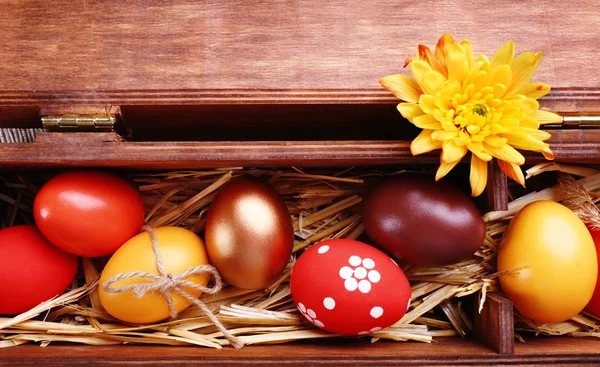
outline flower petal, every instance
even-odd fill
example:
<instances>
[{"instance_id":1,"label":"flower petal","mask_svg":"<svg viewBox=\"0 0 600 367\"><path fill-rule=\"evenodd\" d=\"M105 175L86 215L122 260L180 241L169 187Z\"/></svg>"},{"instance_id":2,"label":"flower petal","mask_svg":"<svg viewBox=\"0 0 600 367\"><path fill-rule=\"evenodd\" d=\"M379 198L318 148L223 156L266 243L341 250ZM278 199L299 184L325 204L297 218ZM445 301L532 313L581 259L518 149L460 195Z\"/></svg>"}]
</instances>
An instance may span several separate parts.
<instances>
[{"instance_id":1,"label":"flower petal","mask_svg":"<svg viewBox=\"0 0 600 367\"><path fill-rule=\"evenodd\" d=\"M519 126L520 127L512 131L515 133L523 133L528 135L535 139L543 141L549 139L552 135L547 131L530 128Z\"/></svg>"},{"instance_id":2,"label":"flower petal","mask_svg":"<svg viewBox=\"0 0 600 367\"><path fill-rule=\"evenodd\" d=\"M539 103L537 100L530 98L525 98L521 99L511 100L511 104L516 107L518 107L529 116L534 116L539 109Z\"/></svg>"},{"instance_id":3,"label":"flower petal","mask_svg":"<svg viewBox=\"0 0 600 367\"><path fill-rule=\"evenodd\" d=\"M440 118L438 118L438 114L434 113L434 117L436 117L436 120L440 121L443 130L449 132L456 132L460 129L451 121L450 121L444 117ZM435 110L438 111L440 110Z\"/></svg>"},{"instance_id":4,"label":"flower petal","mask_svg":"<svg viewBox=\"0 0 600 367\"><path fill-rule=\"evenodd\" d=\"M453 139L458 136L458 129L457 129L453 131L439 130L435 130L432 134L431 138L435 140L444 141Z\"/></svg>"},{"instance_id":5,"label":"flower petal","mask_svg":"<svg viewBox=\"0 0 600 367\"><path fill-rule=\"evenodd\" d=\"M507 92L507 95L511 95L518 90L524 85L528 83L533 75L543 56L542 51L535 54L531 52L524 52L515 58L512 65L512 82L510 87Z\"/></svg>"},{"instance_id":6,"label":"flower petal","mask_svg":"<svg viewBox=\"0 0 600 367\"><path fill-rule=\"evenodd\" d=\"M448 140L443 142L441 159L442 163L447 163L451 162L460 161L468 151L467 147L464 145L460 146L456 144L452 140Z\"/></svg>"},{"instance_id":7,"label":"flower petal","mask_svg":"<svg viewBox=\"0 0 600 367\"><path fill-rule=\"evenodd\" d=\"M490 84L499 84L504 85L507 90L511 83L512 77L512 72L510 66L506 65L501 65L491 69L491 73ZM496 95L496 97L502 97L502 95Z\"/></svg>"},{"instance_id":8,"label":"flower petal","mask_svg":"<svg viewBox=\"0 0 600 367\"><path fill-rule=\"evenodd\" d=\"M508 65L510 68L515 52L515 46L513 41L509 40L497 50L491 60L491 66Z\"/></svg>"},{"instance_id":9,"label":"flower petal","mask_svg":"<svg viewBox=\"0 0 600 367\"><path fill-rule=\"evenodd\" d=\"M485 71L481 70L475 74L474 75L471 82L474 85L473 92L479 92L481 89L486 87L490 85L490 75Z\"/></svg>"},{"instance_id":10,"label":"flower petal","mask_svg":"<svg viewBox=\"0 0 600 367\"><path fill-rule=\"evenodd\" d=\"M460 131L457 138L454 139L454 143L458 146L464 146L468 145L471 141L471 138L469 134L468 134L464 131Z\"/></svg>"},{"instance_id":11,"label":"flower petal","mask_svg":"<svg viewBox=\"0 0 600 367\"><path fill-rule=\"evenodd\" d=\"M436 108L443 110L443 111L447 111L453 108L452 99L448 99L443 97L441 93L440 93L435 97L435 101L434 103Z\"/></svg>"},{"instance_id":12,"label":"flower petal","mask_svg":"<svg viewBox=\"0 0 600 367\"><path fill-rule=\"evenodd\" d=\"M400 103L397 107L398 110L404 118L406 118L409 122L413 122L413 120L415 117L423 115L424 113L419 105L414 103Z\"/></svg>"},{"instance_id":13,"label":"flower petal","mask_svg":"<svg viewBox=\"0 0 600 367\"><path fill-rule=\"evenodd\" d=\"M463 83L463 86L466 87L466 85L471 84L474 77L478 74L480 70L483 65L483 62L479 61L477 61L471 65L468 73Z\"/></svg>"},{"instance_id":14,"label":"flower petal","mask_svg":"<svg viewBox=\"0 0 600 367\"><path fill-rule=\"evenodd\" d=\"M467 148L480 159L487 162L488 161L492 160L493 157L489 154L484 151L483 144L480 142L475 142L473 141L467 145Z\"/></svg>"},{"instance_id":15,"label":"flower petal","mask_svg":"<svg viewBox=\"0 0 600 367\"><path fill-rule=\"evenodd\" d=\"M538 121L533 118L529 117L525 117L519 122L519 126L524 128L535 129L539 129L540 125Z\"/></svg>"},{"instance_id":16,"label":"flower petal","mask_svg":"<svg viewBox=\"0 0 600 367\"><path fill-rule=\"evenodd\" d=\"M479 55L476 60L476 62L482 62L482 64L481 69L487 72L488 71L491 69L491 65L489 60L487 56L485 55Z\"/></svg>"},{"instance_id":17,"label":"flower petal","mask_svg":"<svg viewBox=\"0 0 600 367\"><path fill-rule=\"evenodd\" d=\"M549 93L550 91L550 86L544 83L538 82L533 83L527 83L520 87L514 94L521 94L526 96L530 98L537 99Z\"/></svg>"},{"instance_id":18,"label":"flower petal","mask_svg":"<svg viewBox=\"0 0 600 367\"><path fill-rule=\"evenodd\" d=\"M546 159L550 160L554 160L554 155L550 148L549 144L542 141L542 139L538 139L534 134L530 135L525 133L507 133L501 135L508 138L508 144L514 148L523 150L527 150L542 153ZM543 131L537 131L546 138L547 138L544 134L551 135Z\"/></svg>"},{"instance_id":19,"label":"flower petal","mask_svg":"<svg viewBox=\"0 0 600 367\"><path fill-rule=\"evenodd\" d=\"M515 106L512 105L510 101L506 103L510 106L504 109L502 116L504 118L515 118L518 120L525 118L525 114L524 113L519 107Z\"/></svg>"},{"instance_id":20,"label":"flower petal","mask_svg":"<svg viewBox=\"0 0 600 367\"><path fill-rule=\"evenodd\" d=\"M425 115L418 116L413 119L413 124L418 127L422 129L428 129L437 130L442 128L441 123L435 119L432 115L424 114Z\"/></svg>"},{"instance_id":21,"label":"flower petal","mask_svg":"<svg viewBox=\"0 0 600 367\"><path fill-rule=\"evenodd\" d=\"M419 44L417 50L420 60L427 62L431 66L434 71L436 71L445 76L447 76L447 71L442 64L428 47L423 45Z\"/></svg>"},{"instance_id":22,"label":"flower petal","mask_svg":"<svg viewBox=\"0 0 600 367\"><path fill-rule=\"evenodd\" d=\"M429 152L438 149L442 148L442 142L440 141L434 140L431 138L432 130L423 130L412 142L410 146L411 151L412 155L417 155Z\"/></svg>"},{"instance_id":23,"label":"flower petal","mask_svg":"<svg viewBox=\"0 0 600 367\"><path fill-rule=\"evenodd\" d=\"M490 145L484 142L484 151L490 154L497 159L506 161L520 165L524 164L525 160L522 154L508 144L501 148L497 148Z\"/></svg>"},{"instance_id":24,"label":"flower petal","mask_svg":"<svg viewBox=\"0 0 600 367\"><path fill-rule=\"evenodd\" d=\"M553 160L554 159L554 155L549 146L548 147L541 150L539 151L543 154L545 158L549 160Z\"/></svg>"},{"instance_id":25,"label":"flower petal","mask_svg":"<svg viewBox=\"0 0 600 367\"><path fill-rule=\"evenodd\" d=\"M420 59L416 56L411 56L413 57L408 57L405 61L403 67L405 68L413 61L418 60Z\"/></svg>"},{"instance_id":26,"label":"flower petal","mask_svg":"<svg viewBox=\"0 0 600 367\"><path fill-rule=\"evenodd\" d=\"M508 176L520 184L525 188L525 181L522 170L521 170L520 166L512 163L501 160L499 160L498 163L503 172Z\"/></svg>"},{"instance_id":27,"label":"flower petal","mask_svg":"<svg viewBox=\"0 0 600 367\"><path fill-rule=\"evenodd\" d=\"M474 55L472 45L470 41L468 40L463 40L459 43L463 48L465 52L465 55L467 59L469 67L474 64Z\"/></svg>"},{"instance_id":28,"label":"flower petal","mask_svg":"<svg viewBox=\"0 0 600 367\"><path fill-rule=\"evenodd\" d=\"M493 93L496 98L500 98L504 96L506 92L507 88L507 85L497 83L492 85L493 91Z\"/></svg>"},{"instance_id":29,"label":"flower petal","mask_svg":"<svg viewBox=\"0 0 600 367\"><path fill-rule=\"evenodd\" d=\"M447 71L447 60L446 62L447 49L452 45L457 43L454 37L450 34L443 34L438 41L436 46L435 55Z\"/></svg>"},{"instance_id":30,"label":"flower petal","mask_svg":"<svg viewBox=\"0 0 600 367\"><path fill-rule=\"evenodd\" d=\"M442 161L436 173L435 180L438 181L448 174L460 161L461 160L456 160L458 161L447 163Z\"/></svg>"},{"instance_id":31,"label":"flower petal","mask_svg":"<svg viewBox=\"0 0 600 367\"><path fill-rule=\"evenodd\" d=\"M416 80L408 76L399 74L394 74L382 78L378 81L383 87L390 91L393 95L402 100L413 103L417 103L422 92Z\"/></svg>"},{"instance_id":32,"label":"flower petal","mask_svg":"<svg viewBox=\"0 0 600 367\"><path fill-rule=\"evenodd\" d=\"M435 99L436 99L433 95L427 94L422 94L419 99L419 105L425 114L433 114L434 111L436 107L435 103Z\"/></svg>"},{"instance_id":33,"label":"flower petal","mask_svg":"<svg viewBox=\"0 0 600 367\"><path fill-rule=\"evenodd\" d=\"M440 96L444 98L445 99L452 100L456 94L458 94L462 93L461 85L458 81L451 79L450 78L443 86L440 90Z\"/></svg>"},{"instance_id":34,"label":"flower petal","mask_svg":"<svg viewBox=\"0 0 600 367\"><path fill-rule=\"evenodd\" d=\"M538 121L540 125L552 123L562 123L562 117L554 113L547 111L542 110L538 110L531 116L534 118Z\"/></svg>"},{"instance_id":35,"label":"flower petal","mask_svg":"<svg viewBox=\"0 0 600 367\"><path fill-rule=\"evenodd\" d=\"M469 71L469 65L464 50L460 44L455 43L451 45L448 48L446 55L446 60L448 71L448 79L452 79L456 80L461 83L464 81Z\"/></svg>"},{"instance_id":36,"label":"flower petal","mask_svg":"<svg viewBox=\"0 0 600 367\"><path fill-rule=\"evenodd\" d=\"M548 144L527 134L523 133L512 133L507 133L501 135L507 139L508 139L508 144L513 147L517 149L533 151L541 151L549 146Z\"/></svg>"},{"instance_id":37,"label":"flower petal","mask_svg":"<svg viewBox=\"0 0 600 367\"><path fill-rule=\"evenodd\" d=\"M432 69L430 65L426 62L421 60L414 60L414 61L410 63L410 69L413 76L419 85L423 82L425 75L425 73L432 71Z\"/></svg>"},{"instance_id":38,"label":"flower petal","mask_svg":"<svg viewBox=\"0 0 600 367\"><path fill-rule=\"evenodd\" d=\"M507 138L502 138L497 135L489 135L485 140L486 143L496 148L501 148L505 146L507 142Z\"/></svg>"},{"instance_id":39,"label":"flower petal","mask_svg":"<svg viewBox=\"0 0 600 367\"><path fill-rule=\"evenodd\" d=\"M471 155L470 178L470 183L472 190L472 196L476 197L480 195L484 190L486 186L487 182L487 169L488 163L480 159L474 154Z\"/></svg>"},{"instance_id":40,"label":"flower petal","mask_svg":"<svg viewBox=\"0 0 600 367\"><path fill-rule=\"evenodd\" d=\"M446 77L436 71L429 71L424 74L424 79L419 83L426 94L435 95L444 85L447 81Z\"/></svg>"}]
</instances>

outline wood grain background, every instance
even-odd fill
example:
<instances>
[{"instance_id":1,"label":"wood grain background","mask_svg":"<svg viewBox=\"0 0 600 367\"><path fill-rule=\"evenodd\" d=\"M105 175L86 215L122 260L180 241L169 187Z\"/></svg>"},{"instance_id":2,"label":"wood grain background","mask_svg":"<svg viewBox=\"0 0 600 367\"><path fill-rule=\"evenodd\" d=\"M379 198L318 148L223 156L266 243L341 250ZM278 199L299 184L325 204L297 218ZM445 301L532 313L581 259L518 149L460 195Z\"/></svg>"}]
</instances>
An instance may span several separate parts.
<instances>
[{"instance_id":1,"label":"wood grain background","mask_svg":"<svg viewBox=\"0 0 600 367\"><path fill-rule=\"evenodd\" d=\"M249 167L271 167L308 166L333 167L400 165L439 165L439 151L417 156L410 154L410 141L385 140L337 141L261 141L181 142L177 141L163 142L121 142L115 134L87 133L53 133L42 133L38 142L18 144L0 144L0 168L33 168L40 169L52 167L108 167L134 169L193 169L240 166ZM600 130L560 130L553 133L550 142L557 162L588 164L600 164ZM524 152L528 165L545 161L540 153ZM493 201L500 208L505 204ZM462 163L469 163L468 157ZM501 197L502 191L495 194Z\"/></svg>"},{"instance_id":2,"label":"wood grain background","mask_svg":"<svg viewBox=\"0 0 600 367\"><path fill-rule=\"evenodd\" d=\"M393 105L399 101L377 83L380 78L391 73L409 73L402 66L405 59L414 54L418 42L434 47L441 33L448 32L459 38L472 40L476 53L490 55L509 38L517 43L517 52L542 50L546 55L533 79L551 84L553 91L541 100L542 106L563 114L600 111L600 73L595 72L596 56L600 50L599 18L596 0L579 1L574 5L566 1L539 0L534 3L514 0L391 1L314 0L244 1L207 1L173 0L150 1L88 0L82 1L0 0L0 127L39 127L40 108L56 105L69 106L120 106L130 126L171 125L196 125L199 119L170 117L195 114L195 106L272 105ZM149 106L155 106L156 117L148 116Z\"/></svg>"},{"instance_id":3,"label":"wood grain background","mask_svg":"<svg viewBox=\"0 0 600 367\"><path fill-rule=\"evenodd\" d=\"M413 366L597 366L600 359L597 340L590 338L549 338L540 337L527 339L525 343L516 343L514 356L499 354L466 338L440 338L436 343L400 342L379 341L373 344L348 341L336 344L323 341L316 343L299 343L269 346L248 346L241 350L226 348L219 350L191 347L153 346L90 346L52 345L47 348L31 345L5 349L0 354L0 366L84 366L182 366L201 366L205 367L242 366L353 366L358 367Z\"/></svg>"},{"instance_id":4,"label":"wood grain background","mask_svg":"<svg viewBox=\"0 0 600 367\"><path fill-rule=\"evenodd\" d=\"M419 42L433 47L442 33L449 32L459 38L472 40L476 54L483 53L490 55L509 38L516 42L517 52L543 50L546 56L534 78L557 88L589 88L597 90L600 86L600 73L595 72L596 55L600 49L598 2L593 0L575 2L544 0L534 2L498 0L408 1L299 0L261 1L193 1L189 0L155 1L87 1L2 0L0 4L0 93L11 91L116 91L251 89L379 89L378 79L391 73L408 72L401 67L405 58L413 55Z\"/></svg>"}]
</instances>

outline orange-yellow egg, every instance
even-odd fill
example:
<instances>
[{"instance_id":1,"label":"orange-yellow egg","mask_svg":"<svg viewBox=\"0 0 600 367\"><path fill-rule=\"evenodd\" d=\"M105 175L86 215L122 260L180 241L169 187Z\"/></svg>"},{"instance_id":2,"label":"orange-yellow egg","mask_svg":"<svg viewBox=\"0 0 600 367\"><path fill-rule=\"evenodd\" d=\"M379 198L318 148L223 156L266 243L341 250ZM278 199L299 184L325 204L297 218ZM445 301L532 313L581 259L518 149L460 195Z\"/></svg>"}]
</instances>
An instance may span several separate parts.
<instances>
[{"instance_id":1,"label":"orange-yellow egg","mask_svg":"<svg viewBox=\"0 0 600 367\"><path fill-rule=\"evenodd\" d=\"M129 291L118 293L109 293L103 289L105 282L117 274L138 271L146 272L159 275L156 265L156 258L152 249L150 234L146 232L137 235L121 246L110 259L104 269L100 280L99 293L101 303L107 312L116 318L129 323L144 324L157 322L170 316L168 305L163 294L157 291L148 292L139 298L135 296ZM167 226L154 229L158 240L158 245L166 271L171 274L176 275L200 265L209 264L208 258L203 241L195 233L182 228ZM142 283L151 281L144 278L134 278L116 281L109 287L114 289L132 284ZM191 303L173 291L171 291L176 311L180 312L189 306ZM186 278L186 280L205 286L209 279L207 275L199 275ZM201 296L201 291L189 288L182 288L193 297Z\"/></svg>"},{"instance_id":2,"label":"orange-yellow egg","mask_svg":"<svg viewBox=\"0 0 600 367\"><path fill-rule=\"evenodd\" d=\"M510 269L524 268L516 273L500 277L500 283L503 291L521 314L541 323L565 321L581 312L592 297L596 283L598 272L598 266L594 242L584 223L567 207L552 201L538 201L527 205L513 218L503 236L498 253L498 271L506 271Z\"/></svg>"}]
</instances>

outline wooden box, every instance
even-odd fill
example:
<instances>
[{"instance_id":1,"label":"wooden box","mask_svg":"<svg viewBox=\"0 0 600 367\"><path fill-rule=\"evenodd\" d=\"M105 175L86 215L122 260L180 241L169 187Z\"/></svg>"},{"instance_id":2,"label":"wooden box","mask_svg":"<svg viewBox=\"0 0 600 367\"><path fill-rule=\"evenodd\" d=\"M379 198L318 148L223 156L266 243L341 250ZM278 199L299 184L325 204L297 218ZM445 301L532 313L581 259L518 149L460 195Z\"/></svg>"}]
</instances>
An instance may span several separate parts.
<instances>
[{"instance_id":1,"label":"wooden box","mask_svg":"<svg viewBox=\"0 0 600 367\"><path fill-rule=\"evenodd\" d=\"M548 127L553 134L550 143L557 162L600 164L600 131L593 128L600 112L600 75L596 71L599 15L595 1L563 2L544 0L533 3L514 1L349 1L185 1L3 1L0 15L2 63L0 67L0 128L28 129L10 132L32 137L38 131L35 141L24 143L0 143L0 170L41 170L70 167L105 167L130 170L168 170L234 166L255 167L285 167L418 166L439 164L437 154L412 157L408 146L419 131L399 116L395 106L399 101L377 83L382 76L409 72L401 67L420 42L432 47L444 31L472 41L477 54L491 54L508 39L516 41L517 52L542 50L546 54L533 80L549 83L553 92L540 100L541 105L564 116L564 123ZM436 339L433 344L378 342L311 342L217 350L188 347L154 347L140 346L94 347L69 345L23 346L0 350L0 365L216 365L463 365L600 364L600 341L566 337L529 339L513 346L512 305L506 299L492 294L482 314L473 316L475 335L467 338ZM486 194L490 209L501 210L507 205L506 176L493 168ZM528 165L544 160L539 154L526 154Z\"/></svg>"}]
</instances>

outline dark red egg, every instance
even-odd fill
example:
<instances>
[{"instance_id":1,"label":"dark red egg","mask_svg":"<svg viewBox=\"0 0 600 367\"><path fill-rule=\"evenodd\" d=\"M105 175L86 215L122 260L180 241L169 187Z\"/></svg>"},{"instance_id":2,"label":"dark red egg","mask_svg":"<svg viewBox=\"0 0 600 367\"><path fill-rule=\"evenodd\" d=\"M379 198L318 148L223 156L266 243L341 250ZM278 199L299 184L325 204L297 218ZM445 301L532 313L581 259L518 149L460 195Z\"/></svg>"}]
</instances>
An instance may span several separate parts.
<instances>
[{"instance_id":1,"label":"dark red egg","mask_svg":"<svg viewBox=\"0 0 600 367\"><path fill-rule=\"evenodd\" d=\"M400 262L420 266L435 266L451 264L462 260L473 254L483 243L485 235L485 223L480 212L469 196L456 187L446 182L436 182L430 175L415 173L407 173L384 181L375 188L366 200L364 214L364 226L366 232L376 245Z\"/></svg>"}]
</instances>

